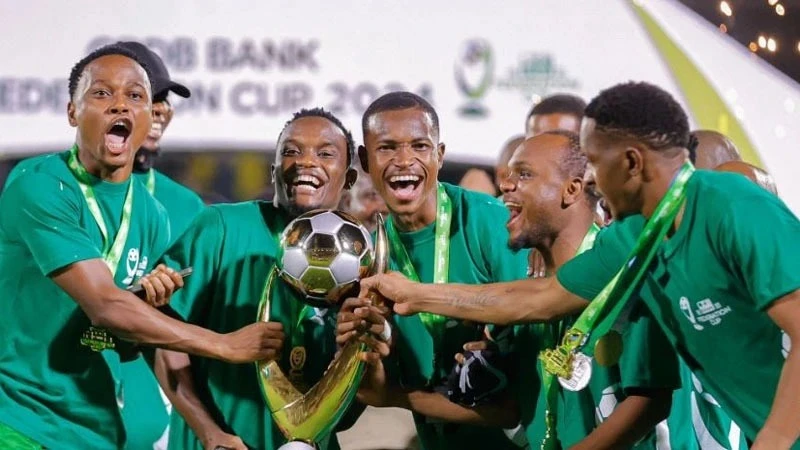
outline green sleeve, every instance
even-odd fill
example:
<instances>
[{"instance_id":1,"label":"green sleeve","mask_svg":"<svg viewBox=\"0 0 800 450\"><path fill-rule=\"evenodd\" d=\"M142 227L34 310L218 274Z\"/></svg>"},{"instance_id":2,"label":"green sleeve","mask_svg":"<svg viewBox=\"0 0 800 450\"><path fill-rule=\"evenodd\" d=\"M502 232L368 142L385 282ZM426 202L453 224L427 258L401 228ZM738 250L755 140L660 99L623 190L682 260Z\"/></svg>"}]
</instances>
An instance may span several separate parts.
<instances>
[{"instance_id":1,"label":"green sleeve","mask_svg":"<svg viewBox=\"0 0 800 450\"><path fill-rule=\"evenodd\" d=\"M642 303L638 301L630 318L630 322L623 333L623 351L619 363L620 374L622 387L626 390L630 388L677 389L681 386L678 361L676 353L657 323Z\"/></svg>"},{"instance_id":2,"label":"green sleeve","mask_svg":"<svg viewBox=\"0 0 800 450\"><path fill-rule=\"evenodd\" d=\"M79 261L97 258L102 258L101 251L82 226L80 222L82 211L82 194L73 186L47 174L37 173L31 173L18 177L3 193L0 202L0 225L11 240L20 243L29 249L36 264L42 273L47 275L56 270Z\"/></svg>"},{"instance_id":3,"label":"green sleeve","mask_svg":"<svg viewBox=\"0 0 800 450\"><path fill-rule=\"evenodd\" d=\"M192 267L193 271L191 275L185 279L184 287L174 294L170 302L170 306L190 323L204 325L204 311L211 297L216 275L221 264L222 244L225 234L225 226L218 208L211 207L206 209L198 216L184 233L170 247L160 260L168 266L176 270Z\"/></svg>"},{"instance_id":4,"label":"green sleeve","mask_svg":"<svg viewBox=\"0 0 800 450\"><path fill-rule=\"evenodd\" d=\"M716 248L728 269L742 284L752 299L756 308L763 310L769 308L774 301L800 288L800 222L796 216L790 212L783 202L768 192L764 191L752 194L731 204L719 214L719 225L708 234L717 241ZM753 184L752 189L762 189Z\"/></svg>"},{"instance_id":5,"label":"green sleeve","mask_svg":"<svg viewBox=\"0 0 800 450\"><path fill-rule=\"evenodd\" d=\"M642 216L635 216L622 221L613 223L599 233L592 248L587 250L566 263L557 271L556 276L560 284L568 291L589 301L593 300L621 268L634 245L644 223Z\"/></svg>"}]
</instances>

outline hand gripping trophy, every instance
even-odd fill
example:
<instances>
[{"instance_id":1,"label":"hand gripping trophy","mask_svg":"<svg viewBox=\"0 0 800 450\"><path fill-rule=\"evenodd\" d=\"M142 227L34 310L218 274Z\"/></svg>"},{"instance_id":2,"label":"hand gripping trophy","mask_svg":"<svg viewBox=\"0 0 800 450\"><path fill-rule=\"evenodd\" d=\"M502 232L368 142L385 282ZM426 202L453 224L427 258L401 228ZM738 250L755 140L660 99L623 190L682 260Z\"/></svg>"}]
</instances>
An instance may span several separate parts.
<instances>
[{"instance_id":1,"label":"hand gripping trophy","mask_svg":"<svg viewBox=\"0 0 800 450\"><path fill-rule=\"evenodd\" d=\"M388 241L383 218L379 216L374 248L368 231L358 220L340 211L317 210L303 214L291 222L283 231L280 242L281 250L266 286L258 312L258 321L269 321L272 286L276 276L298 291L303 302L311 307L326 308L338 305L350 294L357 291L359 281L364 277L386 271L389 259ZM351 342L340 350L321 379L305 393L291 373L287 377L276 360L255 363L265 401L276 424L289 441L282 449L311 448L333 430L354 398L365 367L357 355L366 348L363 343ZM305 347L293 347L289 359L291 367L302 366L306 358ZM379 296L374 295L373 304L380 302Z\"/></svg>"}]
</instances>

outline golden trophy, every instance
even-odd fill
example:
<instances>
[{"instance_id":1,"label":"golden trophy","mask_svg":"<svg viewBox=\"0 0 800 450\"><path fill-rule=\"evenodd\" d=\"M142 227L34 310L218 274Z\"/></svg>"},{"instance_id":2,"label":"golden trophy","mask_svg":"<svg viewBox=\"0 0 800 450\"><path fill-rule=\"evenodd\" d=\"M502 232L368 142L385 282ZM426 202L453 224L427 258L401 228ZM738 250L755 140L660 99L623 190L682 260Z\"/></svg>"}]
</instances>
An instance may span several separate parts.
<instances>
[{"instance_id":1,"label":"golden trophy","mask_svg":"<svg viewBox=\"0 0 800 450\"><path fill-rule=\"evenodd\" d=\"M304 302L312 306L326 308L337 305L349 294L355 293L361 278L387 271L389 256L389 247L383 218L379 216L374 248L368 231L352 216L338 211L317 210L302 215L291 222L284 230L281 239L281 253L278 258L278 263L271 273L258 313L258 321L270 321L270 291L276 275L299 291ZM256 363L258 375L264 398L275 422L290 443L281 448L309 448L331 433L355 397L364 368L357 355L366 348L362 343L350 342L340 350L321 379L305 393L292 381L297 379L293 372L302 368L306 358L305 347L295 346L289 357L291 369L288 377L275 360ZM380 302L379 296L372 295L373 305Z\"/></svg>"}]
</instances>

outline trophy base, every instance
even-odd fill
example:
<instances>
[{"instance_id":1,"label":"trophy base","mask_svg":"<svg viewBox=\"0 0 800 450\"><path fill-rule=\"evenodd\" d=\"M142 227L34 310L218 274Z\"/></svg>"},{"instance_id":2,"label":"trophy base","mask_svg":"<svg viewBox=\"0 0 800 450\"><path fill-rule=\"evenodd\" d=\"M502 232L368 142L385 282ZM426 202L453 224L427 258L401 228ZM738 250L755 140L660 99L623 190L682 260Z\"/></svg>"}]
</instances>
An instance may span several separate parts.
<instances>
[{"instance_id":1,"label":"trophy base","mask_svg":"<svg viewBox=\"0 0 800 450\"><path fill-rule=\"evenodd\" d=\"M316 447L302 441L291 441L278 448L278 450L317 450Z\"/></svg>"}]
</instances>

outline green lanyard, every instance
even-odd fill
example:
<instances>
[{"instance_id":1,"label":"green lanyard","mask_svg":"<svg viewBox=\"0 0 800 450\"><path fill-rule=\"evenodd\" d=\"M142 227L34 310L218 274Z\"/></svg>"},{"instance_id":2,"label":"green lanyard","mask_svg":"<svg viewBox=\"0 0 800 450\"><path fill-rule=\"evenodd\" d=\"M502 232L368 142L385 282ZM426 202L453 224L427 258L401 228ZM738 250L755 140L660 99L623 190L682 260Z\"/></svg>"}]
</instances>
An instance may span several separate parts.
<instances>
[{"instance_id":1,"label":"green lanyard","mask_svg":"<svg viewBox=\"0 0 800 450\"><path fill-rule=\"evenodd\" d=\"M556 426L559 386L555 381L555 376L546 370L542 370L542 388L545 393L546 404L545 415L546 432L541 445L541 450L553 450L558 449L556 435ZM542 333L545 348L549 349L555 346L558 338L555 331L555 324L551 323L544 323L539 325ZM581 243L576 253L576 257L593 246L597 235L601 229L593 223Z\"/></svg>"},{"instance_id":2,"label":"green lanyard","mask_svg":"<svg viewBox=\"0 0 800 450\"><path fill-rule=\"evenodd\" d=\"M449 237L452 219L452 203L443 186L440 182L437 189L437 210L435 226L434 268L433 283L444 283L448 282L449 258ZM404 275L411 280L419 282L419 277L402 242L390 216L386 223L386 229L390 244L390 252ZM439 315L424 312L419 314L421 320L431 335L435 338L442 338L444 331L444 324L447 318Z\"/></svg>"},{"instance_id":3,"label":"green lanyard","mask_svg":"<svg viewBox=\"0 0 800 450\"><path fill-rule=\"evenodd\" d=\"M67 163L70 170L77 180L88 207L103 237L103 243L102 256L113 277L115 277L129 233L132 210L134 185L133 180L129 178L127 191L123 206L119 229L112 244L97 200L91 185L94 181L92 177L80 163L78 157L78 148L76 144L71 150ZM81 336L80 343L94 351L99 351L116 348L115 338L104 329L91 326Z\"/></svg>"},{"instance_id":4,"label":"green lanyard","mask_svg":"<svg viewBox=\"0 0 800 450\"><path fill-rule=\"evenodd\" d=\"M124 248L129 233L132 211L134 185L132 180L128 180L128 187L123 206L120 227L112 244L109 237L107 228L98 202L90 184L93 182L92 177L80 163L77 156L78 150L77 145L71 149L68 161L68 167L76 178L85 199L88 207L99 228L103 238L103 259L114 277L115 276Z\"/></svg>"},{"instance_id":5,"label":"green lanyard","mask_svg":"<svg viewBox=\"0 0 800 450\"><path fill-rule=\"evenodd\" d=\"M146 181L146 185L147 191L151 194L149 195L154 195L155 189L155 180L154 169L150 169L148 173L148 176Z\"/></svg>"}]
</instances>

